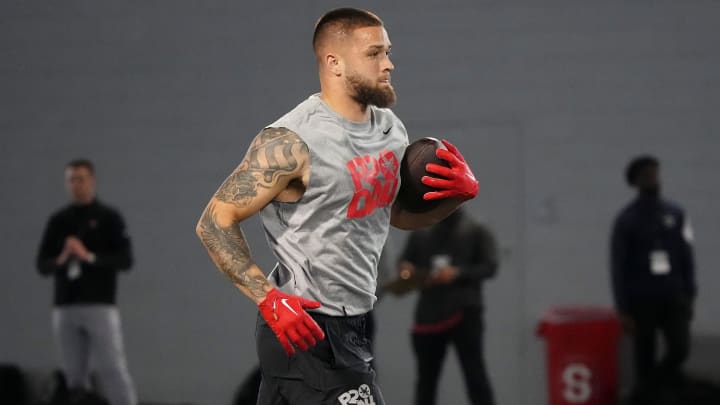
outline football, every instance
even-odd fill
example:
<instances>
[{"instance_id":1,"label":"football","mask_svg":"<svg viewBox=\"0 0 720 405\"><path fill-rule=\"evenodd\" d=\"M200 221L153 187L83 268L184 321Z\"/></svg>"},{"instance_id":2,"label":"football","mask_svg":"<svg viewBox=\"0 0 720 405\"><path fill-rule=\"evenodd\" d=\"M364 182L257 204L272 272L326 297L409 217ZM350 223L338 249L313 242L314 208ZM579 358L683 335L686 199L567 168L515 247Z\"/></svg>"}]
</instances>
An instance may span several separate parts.
<instances>
[{"instance_id":1,"label":"football","mask_svg":"<svg viewBox=\"0 0 720 405\"><path fill-rule=\"evenodd\" d=\"M422 196L427 192L434 191L434 189L425 185L421 182L422 177L427 175L432 176L436 175L426 172L425 168L428 163L434 163L445 166L449 166L446 162L436 156L436 150L439 148L445 149L445 147L439 140L429 137L425 137L412 142L406 149L400 165L400 172L401 184L397 199L403 209L410 212L417 213L422 213L430 211L443 204L444 200L439 200L425 201Z\"/></svg>"}]
</instances>

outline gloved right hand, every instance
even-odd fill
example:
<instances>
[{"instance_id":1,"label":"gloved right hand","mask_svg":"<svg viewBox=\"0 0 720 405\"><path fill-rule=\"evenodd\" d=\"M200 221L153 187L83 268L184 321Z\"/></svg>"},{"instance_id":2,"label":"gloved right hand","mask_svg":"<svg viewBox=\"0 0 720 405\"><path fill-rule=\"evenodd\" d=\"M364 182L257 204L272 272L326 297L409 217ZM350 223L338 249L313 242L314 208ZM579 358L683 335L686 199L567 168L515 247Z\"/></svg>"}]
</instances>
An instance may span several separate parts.
<instances>
[{"instance_id":1,"label":"gloved right hand","mask_svg":"<svg viewBox=\"0 0 720 405\"><path fill-rule=\"evenodd\" d=\"M304 309L318 309L322 304L301 297L283 293L274 288L267 293L265 299L257 305L262 316L275 334L287 353L292 356L295 352L294 346L305 352L309 347L316 345L317 341L325 338L324 333L317 323Z\"/></svg>"},{"instance_id":2,"label":"gloved right hand","mask_svg":"<svg viewBox=\"0 0 720 405\"><path fill-rule=\"evenodd\" d=\"M441 141L447 149L438 148L435 152L437 157L447 162L449 167L429 162L426 166L426 172L437 175L441 177L422 176L421 181L424 185L437 189L437 191L428 192L424 194L423 199L427 201L432 200L450 198L458 198L463 201L475 198L478 193L479 188L479 184L466 161L458 149L446 139Z\"/></svg>"}]
</instances>

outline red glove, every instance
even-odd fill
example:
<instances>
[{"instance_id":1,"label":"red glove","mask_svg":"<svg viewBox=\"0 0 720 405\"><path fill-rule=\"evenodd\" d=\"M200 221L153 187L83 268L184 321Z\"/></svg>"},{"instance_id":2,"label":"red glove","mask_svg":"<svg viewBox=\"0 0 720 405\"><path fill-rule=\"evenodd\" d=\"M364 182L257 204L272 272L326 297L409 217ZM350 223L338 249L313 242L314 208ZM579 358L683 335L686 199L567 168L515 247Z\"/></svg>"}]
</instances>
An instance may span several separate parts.
<instances>
[{"instance_id":1,"label":"red glove","mask_svg":"<svg viewBox=\"0 0 720 405\"><path fill-rule=\"evenodd\" d=\"M439 190L425 193L423 197L424 200L432 200L456 197L462 200L468 200L474 198L477 194L479 189L479 185L471 170L465 161L462 155L456 147L446 140L441 140L447 150L438 148L435 155L449 164L449 168L445 166L432 163L426 164L426 171L444 177L440 178L427 176L423 176L421 180L423 184Z\"/></svg>"},{"instance_id":2,"label":"red glove","mask_svg":"<svg viewBox=\"0 0 720 405\"><path fill-rule=\"evenodd\" d=\"M311 346L316 346L316 340L324 339L324 333L317 323L304 309L317 309L322 305L316 301L311 301L301 297L283 293L274 288L268 292L266 297L258 306L261 314L275 334L287 353L292 356L295 352L293 344L302 351L306 351Z\"/></svg>"}]
</instances>

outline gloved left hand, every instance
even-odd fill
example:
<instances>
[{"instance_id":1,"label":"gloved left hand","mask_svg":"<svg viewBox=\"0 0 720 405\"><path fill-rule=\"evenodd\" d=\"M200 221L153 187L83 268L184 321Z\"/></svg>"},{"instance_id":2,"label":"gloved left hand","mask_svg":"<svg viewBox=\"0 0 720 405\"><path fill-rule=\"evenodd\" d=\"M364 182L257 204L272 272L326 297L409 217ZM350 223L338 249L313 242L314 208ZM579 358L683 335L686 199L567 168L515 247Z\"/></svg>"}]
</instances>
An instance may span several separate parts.
<instances>
[{"instance_id":1,"label":"gloved left hand","mask_svg":"<svg viewBox=\"0 0 720 405\"><path fill-rule=\"evenodd\" d=\"M424 200L433 200L449 198L458 198L464 201L474 198L477 194L479 189L479 184L462 155L456 147L446 140L441 140L447 150L438 148L435 155L448 163L450 167L432 163L426 165L426 172L441 176L442 178L427 176L422 176L421 183L438 190L425 193L423 197Z\"/></svg>"}]
</instances>

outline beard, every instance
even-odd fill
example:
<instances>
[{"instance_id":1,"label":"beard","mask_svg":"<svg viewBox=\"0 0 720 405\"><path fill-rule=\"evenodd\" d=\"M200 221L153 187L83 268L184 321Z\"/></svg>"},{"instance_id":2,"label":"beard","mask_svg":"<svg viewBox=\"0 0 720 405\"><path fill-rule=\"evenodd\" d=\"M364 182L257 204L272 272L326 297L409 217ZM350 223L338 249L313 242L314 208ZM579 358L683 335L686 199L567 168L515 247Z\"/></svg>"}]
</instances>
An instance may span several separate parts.
<instances>
[{"instance_id":1,"label":"beard","mask_svg":"<svg viewBox=\"0 0 720 405\"><path fill-rule=\"evenodd\" d=\"M351 97L357 102L363 105L373 105L380 108L386 108L395 104L396 100L396 94L392 86L381 87L363 78L356 74L351 74L346 76L346 85L351 91Z\"/></svg>"}]
</instances>

